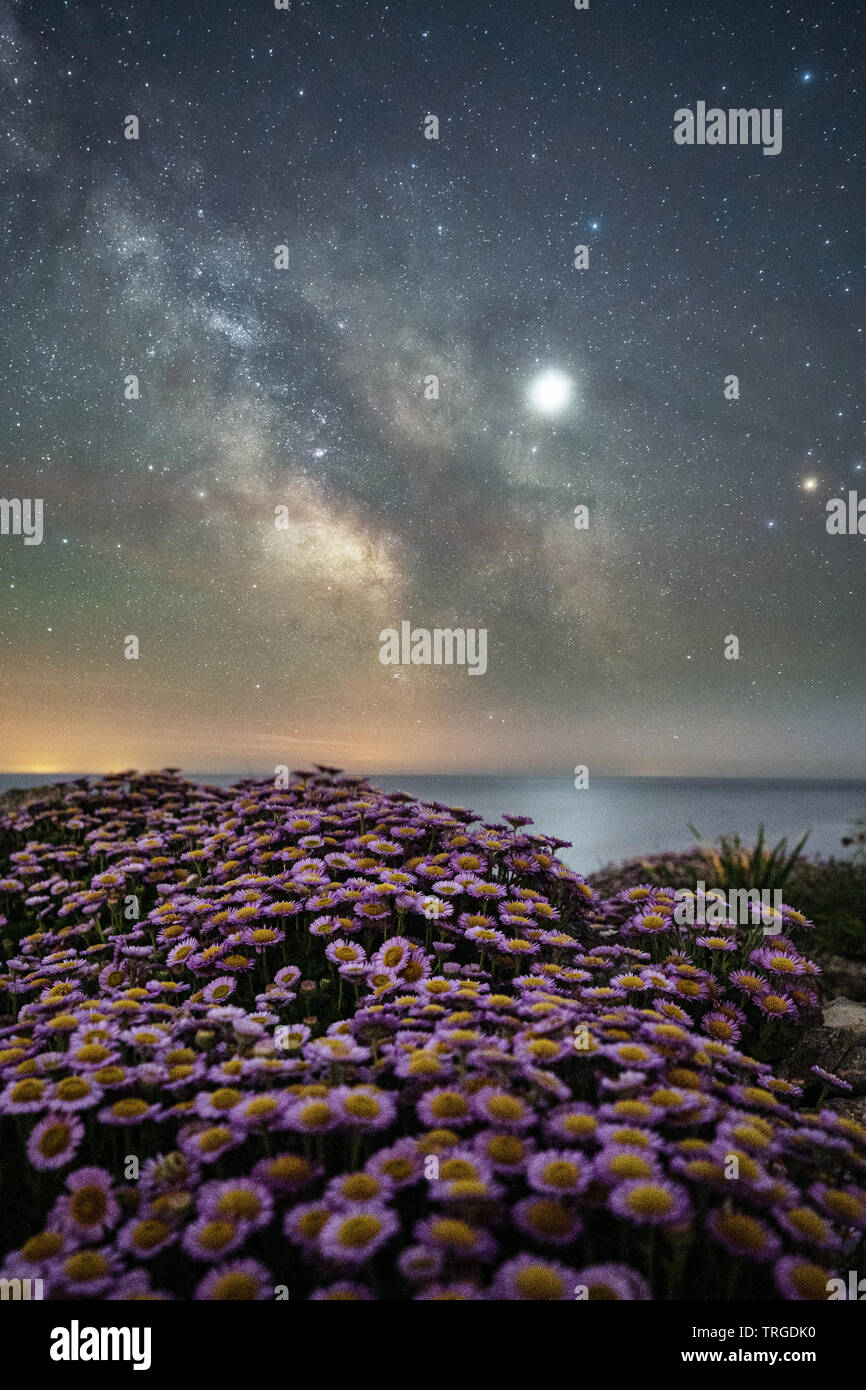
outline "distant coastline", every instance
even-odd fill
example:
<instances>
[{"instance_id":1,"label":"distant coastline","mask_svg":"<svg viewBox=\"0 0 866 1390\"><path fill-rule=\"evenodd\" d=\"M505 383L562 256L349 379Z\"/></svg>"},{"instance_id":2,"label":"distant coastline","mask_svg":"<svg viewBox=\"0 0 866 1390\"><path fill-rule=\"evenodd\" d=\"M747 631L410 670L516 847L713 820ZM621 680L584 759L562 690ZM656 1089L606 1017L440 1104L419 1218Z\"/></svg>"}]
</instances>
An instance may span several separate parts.
<instances>
[{"instance_id":1,"label":"distant coastline","mask_svg":"<svg viewBox=\"0 0 866 1390\"><path fill-rule=\"evenodd\" d=\"M695 842L688 825L694 825L707 840L735 832L752 839L762 823L772 842L786 835L792 843L808 830L807 856L821 859L850 857L840 841L855 819L866 815L866 779L594 776L586 790L575 790L571 777L537 775L371 774L367 780L386 791L404 790L420 800L467 807L492 823L513 812L531 816L536 830L572 842L562 853L563 860L584 873L642 856L691 849ZM13 788L35 788L95 774L0 773L0 794ZM248 772L199 774L183 772L189 781L226 787L255 775Z\"/></svg>"}]
</instances>

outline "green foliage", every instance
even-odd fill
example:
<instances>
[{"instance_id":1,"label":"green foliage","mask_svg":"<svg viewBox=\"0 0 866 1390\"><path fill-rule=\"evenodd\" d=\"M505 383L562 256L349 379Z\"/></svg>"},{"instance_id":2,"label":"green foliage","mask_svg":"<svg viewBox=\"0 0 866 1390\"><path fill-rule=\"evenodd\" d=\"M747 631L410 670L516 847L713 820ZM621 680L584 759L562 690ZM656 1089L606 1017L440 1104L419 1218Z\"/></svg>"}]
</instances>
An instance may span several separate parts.
<instances>
[{"instance_id":1,"label":"green foliage","mask_svg":"<svg viewBox=\"0 0 866 1390\"><path fill-rule=\"evenodd\" d=\"M840 840L843 846L856 846L851 860L859 863L866 861L866 819L857 817L852 824L851 833Z\"/></svg>"},{"instance_id":2,"label":"green foliage","mask_svg":"<svg viewBox=\"0 0 866 1390\"><path fill-rule=\"evenodd\" d=\"M789 854L787 837L782 837L772 849L767 845L764 827L761 823L755 844L750 848L738 834L719 837L715 846L704 844L702 834L691 825L687 827L701 844L702 852L713 875L713 886L723 890L744 888L771 891L785 888L795 867L803 861L803 850L810 832L806 832Z\"/></svg>"},{"instance_id":3,"label":"green foliage","mask_svg":"<svg viewBox=\"0 0 866 1390\"><path fill-rule=\"evenodd\" d=\"M809 946L816 956L838 955L854 961L866 961L866 821L858 820L842 841L843 846L858 846L851 858L814 861L803 856L803 840L789 854L785 838L768 852L762 830L754 847L749 849L737 835L722 838L717 849L702 843L683 853L671 853L635 860L619 867L608 866L589 878L601 895L644 882L664 886L704 881L711 888L780 888L784 885L785 896L816 925ZM691 832L700 840L700 834L690 825Z\"/></svg>"}]
</instances>

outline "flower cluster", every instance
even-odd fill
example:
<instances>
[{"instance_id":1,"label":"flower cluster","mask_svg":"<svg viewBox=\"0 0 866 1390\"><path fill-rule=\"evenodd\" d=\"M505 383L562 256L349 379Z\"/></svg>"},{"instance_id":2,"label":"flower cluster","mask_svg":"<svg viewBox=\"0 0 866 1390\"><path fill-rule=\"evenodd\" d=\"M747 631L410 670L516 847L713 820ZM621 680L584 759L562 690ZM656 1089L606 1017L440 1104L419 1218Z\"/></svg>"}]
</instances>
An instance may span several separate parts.
<instances>
[{"instance_id":1,"label":"flower cluster","mask_svg":"<svg viewBox=\"0 0 866 1390\"><path fill-rule=\"evenodd\" d=\"M713 920L711 927L677 925L674 889L638 885L604 900L556 854L565 842L530 832L523 816L483 825L466 810L416 800L325 769L294 774L287 787L249 781L229 790L187 784L173 771L75 782L0 819L0 934L5 939L0 988L0 1195L14 1247L0 1257L0 1277L41 1278L49 1298L541 1300L704 1297L826 1299L828 1281L860 1259L866 1227L866 1130L826 1104L829 1073L798 1082L776 1075L774 1063L817 1010L816 967L793 942L810 924L786 905L773 925Z\"/></svg>"}]
</instances>

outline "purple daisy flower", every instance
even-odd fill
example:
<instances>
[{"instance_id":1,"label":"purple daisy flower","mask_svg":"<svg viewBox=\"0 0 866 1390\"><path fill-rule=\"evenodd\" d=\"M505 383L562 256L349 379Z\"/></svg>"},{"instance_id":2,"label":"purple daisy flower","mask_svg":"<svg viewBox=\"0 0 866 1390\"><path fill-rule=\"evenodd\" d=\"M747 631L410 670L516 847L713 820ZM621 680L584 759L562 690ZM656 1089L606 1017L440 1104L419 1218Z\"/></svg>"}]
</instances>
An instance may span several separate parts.
<instances>
[{"instance_id":1,"label":"purple daisy flower","mask_svg":"<svg viewBox=\"0 0 866 1390\"><path fill-rule=\"evenodd\" d=\"M842 1242L826 1217L812 1208L804 1205L800 1205L776 1211L774 1213L777 1224L798 1243L823 1252L835 1252L841 1248Z\"/></svg>"},{"instance_id":2,"label":"purple daisy flower","mask_svg":"<svg viewBox=\"0 0 866 1390\"><path fill-rule=\"evenodd\" d=\"M812 1185L809 1190L809 1196L830 1218L845 1227L866 1231L866 1191L851 1184L841 1187L832 1187L821 1181Z\"/></svg>"},{"instance_id":3,"label":"purple daisy flower","mask_svg":"<svg viewBox=\"0 0 866 1390\"><path fill-rule=\"evenodd\" d=\"M249 1231L261 1229L268 1225L273 1215L273 1199L266 1185L252 1178L241 1178L209 1182L199 1190L198 1209L201 1215L217 1221L230 1221Z\"/></svg>"},{"instance_id":4,"label":"purple daisy flower","mask_svg":"<svg viewBox=\"0 0 866 1390\"><path fill-rule=\"evenodd\" d=\"M310 1256L318 1252L318 1242L322 1231L327 1223L335 1214L332 1207L320 1200L296 1204L286 1212L283 1218L283 1227L284 1233L290 1242L301 1247Z\"/></svg>"},{"instance_id":5,"label":"purple daisy flower","mask_svg":"<svg viewBox=\"0 0 866 1390\"><path fill-rule=\"evenodd\" d=\"M285 1115L284 1124L286 1128L302 1134L325 1134L341 1126L342 1118L330 1096L303 1098L290 1103Z\"/></svg>"},{"instance_id":6,"label":"purple daisy flower","mask_svg":"<svg viewBox=\"0 0 866 1390\"><path fill-rule=\"evenodd\" d=\"M361 970L367 966L367 959L364 949L358 944L352 942L345 937L338 937L327 946L325 953L327 959L339 967L353 966Z\"/></svg>"},{"instance_id":7,"label":"purple daisy flower","mask_svg":"<svg viewBox=\"0 0 866 1390\"><path fill-rule=\"evenodd\" d=\"M154 1289L151 1283L149 1271L145 1269L137 1269L129 1272L121 1277L112 1290L105 1295L106 1301L175 1301L175 1296L167 1291Z\"/></svg>"},{"instance_id":8,"label":"purple daisy flower","mask_svg":"<svg viewBox=\"0 0 866 1390\"><path fill-rule=\"evenodd\" d=\"M599 1120L595 1107L585 1102L569 1102L557 1107L548 1114L544 1121L544 1132L547 1138L556 1139L569 1144L577 1144L594 1142L599 1125Z\"/></svg>"},{"instance_id":9,"label":"purple daisy flower","mask_svg":"<svg viewBox=\"0 0 866 1390\"><path fill-rule=\"evenodd\" d=\"M432 1128L444 1126L450 1129L459 1129L468 1127L475 1118L469 1097L457 1088L436 1088L426 1092L416 1103L416 1113L423 1124Z\"/></svg>"},{"instance_id":10,"label":"purple daisy flower","mask_svg":"<svg viewBox=\"0 0 866 1390\"><path fill-rule=\"evenodd\" d=\"M226 1262L212 1269L197 1286L194 1297L198 1301L268 1301L273 1299L275 1286L273 1274L258 1260L249 1258Z\"/></svg>"},{"instance_id":11,"label":"purple daisy flower","mask_svg":"<svg viewBox=\"0 0 866 1390\"><path fill-rule=\"evenodd\" d=\"M31 1164L36 1171L41 1172L62 1168L75 1156L84 1134L84 1125L71 1114L51 1113L36 1124L28 1140L27 1154Z\"/></svg>"},{"instance_id":12,"label":"purple daisy flower","mask_svg":"<svg viewBox=\"0 0 866 1390\"><path fill-rule=\"evenodd\" d=\"M383 1176L379 1176L367 1171L358 1171L340 1175L332 1179L326 1186L323 1199L334 1211L387 1202L391 1194L392 1184Z\"/></svg>"},{"instance_id":13,"label":"purple daisy flower","mask_svg":"<svg viewBox=\"0 0 866 1390\"><path fill-rule=\"evenodd\" d=\"M485 1300L486 1296L475 1283L469 1280L452 1280L445 1282L438 1282L431 1284L424 1290L414 1295L414 1301L478 1301Z\"/></svg>"},{"instance_id":14,"label":"purple daisy flower","mask_svg":"<svg viewBox=\"0 0 866 1390\"><path fill-rule=\"evenodd\" d=\"M335 1087L330 1093L329 1100L344 1124L355 1130L374 1132L388 1129L396 1117L397 1105L396 1096L373 1085Z\"/></svg>"},{"instance_id":15,"label":"purple daisy flower","mask_svg":"<svg viewBox=\"0 0 866 1390\"><path fill-rule=\"evenodd\" d=\"M113 1194L112 1177L107 1170L97 1167L84 1167L67 1176L66 1183L69 1195L60 1197L56 1211L56 1218L61 1229L85 1242L98 1241L103 1238L106 1230L115 1226L120 1216L120 1207Z\"/></svg>"},{"instance_id":16,"label":"purple daisy flower","mask_svg":"<svg viewBox=\"0 0 866 1390\"><path fill-rule=\"evenodd\" d=\"M556 1198L537 1194L522 1199L512 1209L512 1219L517 1228L542 1245L563 1246L571 1244L581 1233L582 1221L574 1206Z\"/></svg>"},{"instance_id":17,"label":"purple daisy flower","mask_svg":"<svg viewBox=\"0 0 866 1390\"><path fill-rule=\"evenodd\" d=\"M498 1300L519 1301L557 1301L572 1300L575 1296L574 1290L578 1282L577 1274L573 1269L554 1261L528 1254L522 1254L501 1266L496 1275L491 1290L491 1297Z\"/></svg>"},{"instance_id":18,"label":"purple daisy flower","mask_svg":"<svg viewBox=\"0 0 866 1390\"><path fill-rule=\"evenodd\" d=\"M322 1228L319 1238L319 1249L325 1258L339 1264L359 1265L364 1263L384 1245L399 1228L399 1221L396 1215L382 1203L348 1206L332 1215Z\"/></svg>"},{"instance_id":19,"label":"purple daisy flower","mask_svg":"<svg viewBox=\"0 0 866 1390\"><path fill-rule=\"evenodd\" d=\"M691 1209L687 1192L681 1187L663 1178L655 1178L650 1180L636 1180L624 1182L613 1189L608 1198L608 1204L613 1213L637 1225L671 1225L681 1223L689 1217Z\"/></svg>"},{"instance_id":20,"label":"purple daisy flower","mask_svg":"<svg viewBox=\"0 0 866 1390\"><path fill-rule=\"evenodd\" d=\"M444 1252L426 1245L412 1245L401 1251L396 1263L402 1277L411 1283L421 1283L437 1278L441 1274L445 1259Z\"/></svg>"},{"instance_id":21,"label":"purple daisy flower","mask_svg":"<svg viewBox=\"0 0 866 1390\"><path fill-rule=\"evenodd\" d=\"M706 1217L706 1227L715 1241L731 1254L739 1258L763 1262L776 1260L781 1248L781 1242L776 1234L762 1221L752 1215L725 1207L712 1209Z\"/></svg>"},{"instance_id":22,"label":"purple daisy flower","mask_svg":"<svg viewBox=\"0 0 866 1390\"><path fill-rule=\"evenodd\" d=\"M0 1114L12 1115L19 1114L38 1113L48 1106L49 1084L47 1080L30 1076L8 1083L0 1095Z\"/></svg>"},{"instance_id":23,"label":"purple daisy flower","mask_svg":"<svg viewBox=\"0 0 866 1390\"><path fill-rule=\"evenodd\" d=\"M231 976L224 975L217 977L208 984L203 991L204 1002L223 1004L231 995L237 987L237 980Z\"/></svg>"},{"instance_id":24,"label":"purple daisy flower","mask_svg":"<svg viewBox=\"0 0 866 1390\"><path fill-rule=\"evenodd\" d=\"M121 1267L121 1257L113 1247L82 1249L58 1259L57 1275L63 1284L66 1297L87 1299L99 1297L109 1288Z\"/></svg>"},{"instance_id":25,"label":"purple daisy flower","mask_svg":"<svg viewBox=\"0 0 866 1390\"><path fill-rule=\"evenodd\" d=\"M648 1284L641 1274L629 1266L615 1263L609 1263L590 1266L576 1272L576 1287L581 1291L580 1296L590 1301L649 1301L652 1297Z\"/></svg>"},{"instance_id":26,"label":"purple daisy flower","mask_svg":"<svg viewBox=\"0 0 866 1390\"><path fill-rule=\"evenodd\" d=\"M310 1295L309 1301L375 1301L374 1296L366 1287L354 1281L342 1280L316 1289Z\"/></svg>"},{"instance_id":27,"label":"purple daisy flower","mask_svg":"<svg viewBox=\"0 0 866 1390\"><path fill-rule=\"evenodd\" d=\"M415 1242L440 1250L454 1258L488 1262L494 1258L496 1251L496 1242L487 1230L451 1215L436 1215L417 1222L412 1229Z\"/></svg>"},{"instance_id":28,"label":"purple daisy flower","mask_svg":"<svg viewBox=\"0 0 866 1390\"><path fill-rule=\"evenodd\" d=\"M70 1113L93 1108L103 1099L104 1090L90 1078L78 1075L74 1075L65 1078L54 1085L51 1090L49 1103L52 1110L61 1113Z\"/></svg>"},{"instance_id":29,"label":"purple daisy flower","mask_svg":"<svg viewBox=\"0 0 866 1390\"><path fill-rule=\"evenodd\" d=\"M818 1078L839 1089L849 1093L853 1092L853 1086L848 1082L834 1074L817 1065L813 1065L810 1069Z\"/></svg>"},{"instance_id":30,"label":"purple daisy flower","mask_svg":"<svg viewBox=\"0 0 866 1390\"><path fill-rule=\"evenodd\" d=\"M247 1232L244 1224L230 1219L203 1215L185 1228L181 1241L184 1251L192 1258L203 1261L216 1261L237 1249L245 1240Z\"/></svg>"},{"instance_id":31,"label":"purple daisy flower","mask_svg":"<svg viewBox=\"0 0 866 1390\"><path fill-rule=\"evenodd\" d=\"M535 1191L556 1196L573 1196L583 1191L590 1180L592 1168L584 1153L579 1151L565 1150L543 1150L532 1155L526 1166L526 1181Z\"/></svg>"},{"instance_id":32,"label":"purple daisy flower","mask_svg":"<svg viewBox=\"0 0 866 1390\"><path fill-rule=\"evenodd\" d=\"M756 997L755 1002L760 1011L767 1016L773 1018L792 1018L797 1016L798 1010L792 999L787 995L772 989L768 989Z\"/></svg>"},{"instance_id":33,"label":"purple daisy flower","mask_svg":"<svg viewBox=\"0 0 866 1390\"><path fill-rule=\"evenodd\" d=\"M178 1147L191 1160L198 1163L214 1163L228 1150L240 1144L246 1136L243 1131L232 1125L216 1123L209 1125L204 1121L199 1121L194 1124L181 1129L178 1135Z\"/></svg>"},{"instance_id":34,"label":"purple daisy flower","mask_svg":"<svg viewBox=\"0 0 866 1390\"><path fill-rule=\"evenodd\" d=\"M137 1259L145 1260L153 1258L176 1241L177 1233L173 1226L163 1219L146 1215L135 1217L120 1228L117 1234L117 1243L120 1250Z\"/></svg>"},{"instance_id":35,"label":"purple daisy flower","mask_svg":"<svg viewBox=\"0 0 866 1390\"><path fill-rule=\"evenodd\" d=\"M475 1113L484 1123L509 1132L517 1133L530 1129L535 1122L536 1116L533 1107L521 1097L506 1090L495 1087L483 1087L473 1095L471 1103Z\"/></svg>"},{"instance_id":36,"label":"purple daisy flower","mask_svg":"<svg viewBox=\"0 0 866 1390\"><path fill-rule=\"evenodd\" d=\"M827 1301L829 1296L830 1282L834 1277L834 1272L826 1269L803 1256L797 1255L780 1257L774 1268L774 1281L777 1288L784 1298L793 1301Z\"/></svg>"},{"instance_id":37,"label":"purple daisy flower","mask_svg":"<svg viewBox=\"0 0 866 1390\"><path fill-rule=\"evenodd\" d=\"M418 1182L423 1176L424 1158L415 1140L404 1137L388 1147L377 1150L366 1163L365 1170L386 1180L394 1192Z\"/></svg>"}]
</instances>

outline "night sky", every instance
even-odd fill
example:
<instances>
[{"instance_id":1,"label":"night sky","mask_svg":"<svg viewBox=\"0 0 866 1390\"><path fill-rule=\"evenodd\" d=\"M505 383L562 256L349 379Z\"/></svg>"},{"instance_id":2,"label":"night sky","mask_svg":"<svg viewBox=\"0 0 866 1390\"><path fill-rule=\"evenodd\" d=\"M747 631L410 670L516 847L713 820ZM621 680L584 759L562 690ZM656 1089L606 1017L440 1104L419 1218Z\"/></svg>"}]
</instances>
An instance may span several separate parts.
<instances>
[{"instance_id":1,"label":"night sky","mask_svg":"<svg viewBox=\"0 0 866 1390\"><path fill-rule=\"evenodd\" d=\"M864 536L827 534L826 502L866 486L862 16L850 0L682 3L505 0L293 0L287 13L266 0L0 2L3 209L0 236L0 497L45 499L43 544L0 535L0 768L18 771L93 771L178 764L190 771L264 772L317 761L363 771L537 770L672 774L865 774ZM412 625L488 629L488 670L380 664L379 630ZM783 149L675 145L674 111L697 105L782 109ZM546 373L561 373L567 400L537 399ZM140 376L140 400L123 399L128 375ZM440 377L440 400L424 399L427 375ZM724 399L727 375L739 376L740 400ZM123 138L127 115L139 116L140 139ZM740 660L724 659L727 635L739 637ZM124 658L126 636L139 637L140 659ZM439 140L424 138L427 115L439 117ZM573 266L576 245L589 247L588 269ZM577 505L589 507L588 529L574 527ZM288 530L275 528L275 507L288 507ZM274 268L278 245L288 247L288 270Z\"/></svg>"}]
</instances>

